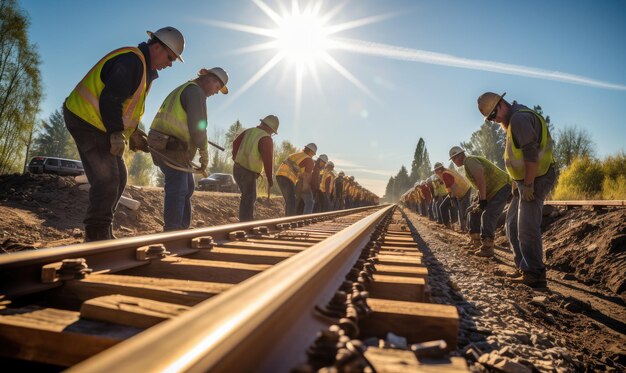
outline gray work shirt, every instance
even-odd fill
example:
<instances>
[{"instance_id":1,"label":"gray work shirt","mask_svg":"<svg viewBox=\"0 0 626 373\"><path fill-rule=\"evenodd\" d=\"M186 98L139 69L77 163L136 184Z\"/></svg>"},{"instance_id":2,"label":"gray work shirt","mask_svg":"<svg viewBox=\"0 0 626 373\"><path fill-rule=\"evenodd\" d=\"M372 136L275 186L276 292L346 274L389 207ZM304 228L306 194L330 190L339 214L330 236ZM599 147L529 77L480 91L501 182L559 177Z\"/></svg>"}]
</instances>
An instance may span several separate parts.
<instances>
[{"instance_id":1,"label":"gray work shirt","mask_svg":"<svg viewBox=\"0 0 626 373\"><path fill-rule=\"evenodd\" d=\"M187 120L191 141L189 148L191 157L196 154L196 149L207 149L208 145L207 138L207 128L208 124L206 102L207 97L203 90L197 85L190 85L185 88L181 94L181 104L187 114Z\"/></svg>"},{"instance_id":2,"label":"gray work shirt","mask_svg":"<svg viewBox=\"0 0 626 373\"><path fill-rule=\"evenodd\" d=\"M530 112L523 112L515 114L520 109L529 109L525 106L514 103L511 112L511 116L509 119L509 125L511 129L513 141L516 146L521 149L524 161L531 162L538 162L538 158L539 146L542 140L542 129L541 120L534 114Z\"/></svg>"}]
</instances>

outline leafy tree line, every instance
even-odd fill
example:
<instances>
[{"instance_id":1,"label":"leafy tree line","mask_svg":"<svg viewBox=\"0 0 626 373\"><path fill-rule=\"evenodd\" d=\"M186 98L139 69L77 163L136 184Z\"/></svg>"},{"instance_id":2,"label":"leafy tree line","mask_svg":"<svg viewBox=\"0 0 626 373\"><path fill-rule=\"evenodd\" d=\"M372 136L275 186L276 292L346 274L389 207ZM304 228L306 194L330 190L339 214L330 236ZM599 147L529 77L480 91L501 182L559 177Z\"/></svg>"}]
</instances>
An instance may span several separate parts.
<instances>
[{"instance_id":1,"label":"leafy tree line","mask_svg":"<svg viewBox=\"0 0 626 373\"><path fill-rule=\"evenodd\" d=\"M41 98L41 79L39 67L40 61L36 47L28 41L27 30L29 23L27 16L18 6L16 0L0 0L0 174L4 174L21 171L24 164L25 152L32 138L32 127L39 109Z\"/></svg>"}]
</instances>

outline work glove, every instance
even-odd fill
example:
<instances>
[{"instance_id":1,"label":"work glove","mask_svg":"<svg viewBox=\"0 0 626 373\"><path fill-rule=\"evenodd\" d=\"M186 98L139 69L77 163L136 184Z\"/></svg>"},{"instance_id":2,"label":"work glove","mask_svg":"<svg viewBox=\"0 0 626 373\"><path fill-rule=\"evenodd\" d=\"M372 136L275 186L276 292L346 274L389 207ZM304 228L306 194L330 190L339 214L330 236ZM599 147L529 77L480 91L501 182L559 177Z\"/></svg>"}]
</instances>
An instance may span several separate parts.
<instances>
[{"instance_id":1,"label":"work glove","mask_svg":"<svg viewBox=\"0 0 626 373\"><path fill-rule=\"evenodd\" d=\"M141 129L137 128L131 136L129 140L129 147L131 151L141 151L147 153L149 153L147 134Z\"/></svg>"},{"instance_id":2,"label":"work glove","mask_svg":"<svg viewBox=\"0 0 626 373\"><path fill-rule=\"evenodd\" d=\"M209 176L207 170L209 158L208 153L208 149L203 149L205 150L200 149L202 150L199 150L200 157L199 162L200 160L200 167L197 169L205 178Z\"/></svg>"},{"instance_id":3,"label":"work glove","mask_svg":"<svg viewBox=\"0 0 626 373\"><path fill-rule=\"evenodd\" d=\"M525 201L529 202L534 200L535 199L534 192L534 185L532 184L524 184L524 185L521 191L522 193L521 198Z\"/></svg>"},{"instance_id":4,"label":"work glove","mask_svg":"<svg viewBox=\"0 0 626 373\"><path fill-rule=\"evenodd\" d=\"M126 144L126 139L122 131L121 131L111 133L110 138L110 153L115 156L122 157L124 153Z\"/></svg>"}]
</instances>

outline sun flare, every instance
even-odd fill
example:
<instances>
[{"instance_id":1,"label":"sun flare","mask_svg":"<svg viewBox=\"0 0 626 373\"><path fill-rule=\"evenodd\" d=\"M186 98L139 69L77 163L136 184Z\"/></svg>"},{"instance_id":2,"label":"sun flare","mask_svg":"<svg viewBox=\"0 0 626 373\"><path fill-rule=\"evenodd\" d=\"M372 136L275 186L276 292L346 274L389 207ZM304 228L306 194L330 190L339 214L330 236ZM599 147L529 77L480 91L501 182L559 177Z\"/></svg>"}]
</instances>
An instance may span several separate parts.
<instances>
[{"instance_id":1,"label":"sun flare","mask_svg":"<svg viewBox=\"0 0 626 373\"><path fill-rule=\"evenodd\" d=\"M251 0L274 23L274 27L262 27L215 20L203 20L210 25L265 37L269 40L232 51L236 53L253 53L271 50L276 52L273 57L266 61L248 81L229 97L225 105L235 100L254 85L264 76L281 63L284 67L284 73L293 73L295 107L297 116L300 109L305 80L311 80L321 92L320 75L317 65L321 64L333 70L373 99L378 100L368 88L336 59L329 53L344 43L332 37L341 32L383 20L392 16L392 14L372 16L340 23L330 23L346 5L348 0L337 1L331 9L323 10L324 0L291 0L290 8L278 0L276 10L267 5L263 0Z\"/></svg>"},{"instance_id":2,"label":"sun flare","mask_svg":"<svg viewBox=\"0 0 626 373\"><path fill-rule=\"evenodd\" d=\"M292 13L281 20L276 31L276 48L285 55L286 58L295 63L313 63L321 59L325 55L329 45L328 34L328 30L324 25L321 19L314 14L308 13Z\"/></svg>"}]
</instances>

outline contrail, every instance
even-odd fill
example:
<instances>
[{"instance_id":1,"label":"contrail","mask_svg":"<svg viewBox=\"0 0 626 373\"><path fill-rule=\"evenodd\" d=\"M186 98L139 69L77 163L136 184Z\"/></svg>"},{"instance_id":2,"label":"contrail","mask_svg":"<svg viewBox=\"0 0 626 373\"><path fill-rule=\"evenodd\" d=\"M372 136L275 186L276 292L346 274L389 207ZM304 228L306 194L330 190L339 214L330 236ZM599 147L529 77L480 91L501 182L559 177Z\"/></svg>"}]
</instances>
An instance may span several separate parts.
<instances>
[{"instance_id":1,"label":"contrail","mask_svg":"<svg viewBox=\"0 0 626 373\"><path fill-rule=\"evenodd\" d=\"M535 68L483 60L477 60L458 57L450 55L420 50L353 39L337 38L332 40L332 48L364 54L379 56L394 59L403 60L478 70L543 79L615 90L626 90L626 85L611 83L557 71L552 71Z\"/></svg>"}]
</instances>

